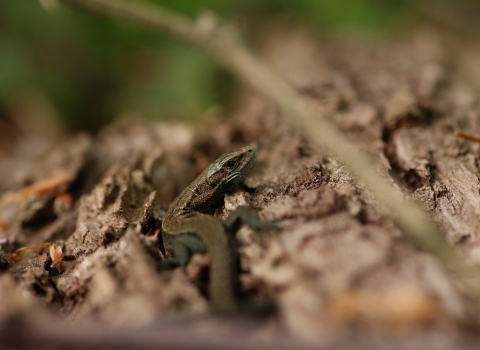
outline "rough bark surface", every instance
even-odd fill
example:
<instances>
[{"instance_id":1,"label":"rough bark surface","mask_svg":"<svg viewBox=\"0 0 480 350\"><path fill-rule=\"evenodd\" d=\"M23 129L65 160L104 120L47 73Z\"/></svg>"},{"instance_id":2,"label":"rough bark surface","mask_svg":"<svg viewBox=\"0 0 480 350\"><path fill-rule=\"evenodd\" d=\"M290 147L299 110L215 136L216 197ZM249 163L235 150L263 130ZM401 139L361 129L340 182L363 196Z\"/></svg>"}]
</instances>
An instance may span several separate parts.
<instances>
[{"instance_id":1,"label":"rough bark surface","mask_svg":"<svg viewBox=\"0 0 480 350\"><path fill-rule=\"evenodd\" d=\"M275 105L246 89L238 94L236 106L230 116L214 115L204 129L182 124L164 123L118 122L94 137L79 135L63 141L41 141L52 146L34 157L24 157L35 144L28 135L11 140L25 151L0 157L0 336L8 347L30 347L28 341L17 339L27 330L38 344L74 345L97 348L105 344L120 348L243 348L249 344L264 348L295 348L296 344L334 348L378 348L388 344L390 348L473 348L478 339L463 325L474 316L459 284L434 257L418 251L406 242L370 192L327 150L314 150L304 138L282 123ZM318 104L319 117L328 118L375 159L379 171L421 204L446 229L448 241L464 253L464 258L479 264L480 195L478 145L458 138L456 131L480 132L478 99L473 89L456 74L453 56L442 38L427 30L393 42L372 43L314 38L302 30L275 27L265 31L259 42L263 55L287 81ZM239 205L251 205L263 219L273 220L283 229L278 233L256 233L244 227L237 234L241 263L241 295L252 303L274 302L278 311L262 321L208 318L207 274L208 256L196 254L187 267L159 273L154 265L163 259L162 246L151 234L161 227L162 216L170 203L218 154L246 144L258 146L257 162L244 187L227 199L217 215L224 218ZM60 245L66 255L58 269L52 268L48 252L31 252L11 266L7 257L20 247L45 242ZM69 181L26 195L25 186L63 174ZM99 333L93 329L77 325L92 319L124 328ZM169 320L176 314L197 315L195 322ZM72 197L71 207L60 200L66 191ZM147 327L136 332L130 327Z\"/></svg>"}]
</instances>

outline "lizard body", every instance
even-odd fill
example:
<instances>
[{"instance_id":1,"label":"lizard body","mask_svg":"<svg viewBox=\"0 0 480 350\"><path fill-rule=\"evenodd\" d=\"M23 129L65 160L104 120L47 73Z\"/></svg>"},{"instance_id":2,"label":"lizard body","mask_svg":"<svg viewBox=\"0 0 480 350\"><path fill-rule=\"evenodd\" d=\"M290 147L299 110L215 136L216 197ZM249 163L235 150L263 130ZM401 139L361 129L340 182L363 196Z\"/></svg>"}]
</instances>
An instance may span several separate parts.
<instances>
[{"instance_id":1,"label":"lizard body","mask_svg":"<svg viewBox=\"0 0 480 350\"><path fill-rule=\"evenodd\" d=\"M229 232L229 227L238 228L242 221L251 221L252 209L242 206L238 213L233 215L225 222L213 216L215 209L222 204L225 194L234 191L252 167L256 156L256 149L249 145L223 155L215 161L194 180L173 203L168 210L162 223L162 235L166 251L173 256L164 261L164 266L172 267L186 264L193 253L207 251L211 258L209 292L213 307L219 310L225 310L234 309L236 305L235 294L237 258L233 235ZM258 226L258 216L254 215L252 224Z\"/></svg>"}]
</instances>

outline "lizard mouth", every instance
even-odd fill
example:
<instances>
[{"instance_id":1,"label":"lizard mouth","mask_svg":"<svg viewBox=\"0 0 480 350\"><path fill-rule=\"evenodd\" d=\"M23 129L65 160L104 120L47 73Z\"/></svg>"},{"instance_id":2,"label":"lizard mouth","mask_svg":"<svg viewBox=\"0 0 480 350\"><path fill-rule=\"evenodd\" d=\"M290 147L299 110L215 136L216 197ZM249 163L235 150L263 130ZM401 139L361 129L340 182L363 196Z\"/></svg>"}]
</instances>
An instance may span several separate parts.
<instances>
[{"instance_id":1,"label":"lizard mouth","mask_svg":"<svg viewBox=\"0 0 480 350\"><path fill-rule=\"evenodd\" d=\"M241 173L239 172L234 172L227 177L225 181L225 184L228 185L238 182L242 177Z\"/></svg>"}]
</instances>

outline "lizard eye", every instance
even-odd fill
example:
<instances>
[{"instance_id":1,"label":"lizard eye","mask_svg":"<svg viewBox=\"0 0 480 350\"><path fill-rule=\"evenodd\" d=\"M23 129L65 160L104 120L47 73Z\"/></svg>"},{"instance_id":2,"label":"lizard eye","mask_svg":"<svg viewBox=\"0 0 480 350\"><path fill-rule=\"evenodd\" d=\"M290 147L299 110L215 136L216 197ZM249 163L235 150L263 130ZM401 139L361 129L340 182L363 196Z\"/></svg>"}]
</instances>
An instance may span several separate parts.
<instances>
[{"instance_id":1,"label":"lizard eye","mask_svg":"<svg viewBox=\"0 0 480 350\"><path fill-rule=\"evenodd\" d=\"M225 167L228 169L232 169L237 165L237 161L233 160L231 160L225 163Z\"/></svg>"}]
</instances>

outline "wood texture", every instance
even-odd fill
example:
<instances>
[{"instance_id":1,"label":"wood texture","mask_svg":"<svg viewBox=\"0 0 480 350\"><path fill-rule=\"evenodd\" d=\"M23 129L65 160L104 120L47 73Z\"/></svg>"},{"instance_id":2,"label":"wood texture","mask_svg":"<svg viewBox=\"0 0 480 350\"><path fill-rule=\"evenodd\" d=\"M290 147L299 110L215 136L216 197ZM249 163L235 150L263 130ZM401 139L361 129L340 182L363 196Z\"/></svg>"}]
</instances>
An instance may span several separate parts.
<instances>
[{"instance_id":1,"label":"wood texture","mask_svg":"<svg viewBox=\"0 0 480 350\"><path fill-rule=\"evenodd\" d=\"M52 311L56 316L89 323L92 319L124 328L117 332L133 336L129 347L162 348L161 338L136 338L129 332L135 325L147 334L165 326L158 321L174 315L202 315L194 326L207 329L211 337L186 340L192 332L192 325L175 328L176 338L167 338L170 348L212 347L211 338L221 339L222 348L238 349L238 342L248 338L252 346L285 349L298 344L329 348L375 348L379 345L426 348L467 348L479 340L465 326L476 329L476 304L463 295L463 286L432 256L417 251L394 226L372 194L328 150L314 151L310 144L282 122L275 106L248 90L240 90L232 113L211 120L205 129L170 123L143 124L137 121L116 123L94 137L79 136L67 142L52 143L52 149L32 160L4 159L0 165L1 191L16 193L29 185L55 176L60 171L73 179L65 190L73 197L73 209L58 210L55 190L20 202L0 201L0 266L0 339L16 349L33 345L11 337L11 316L18 317L18 329L32 333L40 344L70 345L62 334L74 334L79 346L98 348L99 343L121 348L115 338L119 333L107 332L104 338L85 327L74 333L75 325L59 327L54 319L44 328L29 319ZM478 233L480 226L478 144L457 137L458 130L480 134L478 97L476 90L453 69L459 62L442 37L430 30L418 31L402 39L377 43L313 37L304 31L284 25L266 27L256 43L269 62L298 90L310 98L320 112L376 160L377 171L407 195L416 199L446 231L448 241L470 261L479 263ZM168 205L217 155L246 144L255 144L258 150L257 162L243 189L225 199L225 207L215 214L224 219L237 205L250 205L259 211L262 219L274 219L284 229L278 235L258 236L245 227L237 234L241 264L240 278L243 297L252 302L275 302L279 312L255 324L255 330L237 320L219 325L202 318L207 309L206 289L208 258L197 254L187 267L157 274L154 263L164 257L156 239L146 235L157 230ZM59 272L50 268L48 253L31 253L11 267L5 261L17 247L48 241L62 246L66 255ZM279 334L290 339L279 345ZM14 142L27 143L28 135Z\"/></svg>"}]
</instances>

